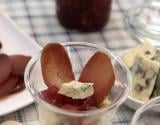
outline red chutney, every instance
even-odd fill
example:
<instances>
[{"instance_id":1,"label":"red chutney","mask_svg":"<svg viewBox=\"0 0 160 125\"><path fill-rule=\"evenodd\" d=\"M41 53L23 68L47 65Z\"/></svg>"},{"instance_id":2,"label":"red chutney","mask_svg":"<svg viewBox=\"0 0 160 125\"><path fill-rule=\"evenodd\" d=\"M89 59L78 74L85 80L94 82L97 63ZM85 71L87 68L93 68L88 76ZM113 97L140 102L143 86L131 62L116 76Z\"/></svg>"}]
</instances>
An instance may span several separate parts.
<instances>
[{"instance_id":1,"label":"red chutney","mask_svg":"<svg viewBox=\"0 0 160 125\"><path fill-rule=\"evenodd\" d=\"M112 0L56 0L57 10L56 8L58 18L60 23L65 27L71 29L77 29L83 31L93 31L98 30L104 27L107 22L108 22L110 14Z\"/></svg>"},{"instance_id":2,"label":"red chutney","mask_svg":"<svg viewBox=\"0 0 160 125\"><path fill-rule=\"evenodd\" d=\"M51 86L53 87L50 87L47 89L41 92L41 95L44 100L49 103L53 105L55 105L64 109L74 110L79 111L84 111L94 109L98 108L94 105L96 105L94 99L93 101L93 97L89 97L85 99L73 99L69 97L59 94L58 95L58 90L55 86Z\"/></svg>"}]
</instances>

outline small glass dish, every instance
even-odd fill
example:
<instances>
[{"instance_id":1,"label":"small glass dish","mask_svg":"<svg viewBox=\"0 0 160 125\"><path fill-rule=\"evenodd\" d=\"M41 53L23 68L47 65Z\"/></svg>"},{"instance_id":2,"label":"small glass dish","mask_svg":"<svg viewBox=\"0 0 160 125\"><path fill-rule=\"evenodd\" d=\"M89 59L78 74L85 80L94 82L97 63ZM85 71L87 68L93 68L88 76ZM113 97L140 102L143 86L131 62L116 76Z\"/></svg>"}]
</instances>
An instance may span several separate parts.
<instances>
[{"instance_id":1,"label":"small glass dish","mask_svg":"<svg viewBox=\"0 0 160 125\"><path fill-rule=\"evenodd\" d=\"M88 60L95 52L99 51L103 52L108 55L111 59L115 74L116 79L113 87L107 98L111 103L108 107L104 107L92 110L86 111L75 111L71 110L63 109L54 105L47 103L39 93L47 88L48 87L44 84L42 75L41 70L40 60L41 52L36 56L31 59L26 68L25 73L25 84L27 88L30 92L34 98L37 105L37 110L38 112L40 125L111 125L112 123L112 119L118 107L125 101L128 96L130 90L131 78L128 68L126 67L124 63L109 50L104 48L101 48L93 44L82 42L69 42L65 43L62 43L68 54L71 61L72 67L73 70L77 80L84 66ZM97 73L97 78L102 76L99 76Z\"/></svg>"},{"instance_id":2,"label":"small glass dish","mask_svg":"<svg viewBox=\"0 0 160 125\"><path fill-rule=\"evenodd\" d=\"M160 1L158 0L147 0L149 1L145 1L142 5L132 8L128 11L127 10L126 16L124 20L126 25L126 27L133 38L134 38L140 42L150 41L154 44L152 45L160 46L160 20Z\"/></svg>"},{"instance_id":3,"label":"small glass dish","mask_svg":"<svg viewBox=\"0 0 160 125\"><path fill-rule=\"evenodd\" d=\"M156 97L150 100L138 109L135 113L131 122L131 125L160 125L160 96L158 97Z\"/></svg>"}]
</instances>

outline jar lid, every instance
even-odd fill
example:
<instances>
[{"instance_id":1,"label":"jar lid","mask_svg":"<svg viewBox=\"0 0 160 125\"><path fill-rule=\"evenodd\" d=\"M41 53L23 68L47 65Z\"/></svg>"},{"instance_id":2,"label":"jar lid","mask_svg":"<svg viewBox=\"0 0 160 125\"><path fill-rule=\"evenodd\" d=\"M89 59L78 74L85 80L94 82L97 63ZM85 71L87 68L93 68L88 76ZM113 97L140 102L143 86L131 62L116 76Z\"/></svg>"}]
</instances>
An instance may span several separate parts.
<instances>
[{"instance_id":1,"label":"jar lid","mask_svg":"<svg viewBox=\"0 0 160 125\"><path fill-rule=\"evenodd\" d=\"M140 6L130 9L127 14L125 19L125 23L130 34L140 42L149 41L154 45L160 46L160 1L158 0L151 0L147 2Z\"/></svg>"}]
</instances>

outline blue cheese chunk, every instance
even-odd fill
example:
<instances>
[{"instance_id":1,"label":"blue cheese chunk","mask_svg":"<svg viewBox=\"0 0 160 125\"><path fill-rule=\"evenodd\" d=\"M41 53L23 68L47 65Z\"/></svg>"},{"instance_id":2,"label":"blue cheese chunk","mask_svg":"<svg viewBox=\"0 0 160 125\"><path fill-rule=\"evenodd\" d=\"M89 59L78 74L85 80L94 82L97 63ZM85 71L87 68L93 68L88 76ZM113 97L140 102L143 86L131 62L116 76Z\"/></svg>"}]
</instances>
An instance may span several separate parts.
<instances>
[{"instance_id":1,"label":"blue cheese chunk","mask_svg":"<svg viewBox=\"0 0 160 125\"><path fill-rule=\"evenodd\" d=\"M156 81L154 89L152 94L152 98L155 97L160 96L160 69L156 80Z\"/></svg>"},{"instance_id":2,"label":"blue cheese chunk","mask_svg":"<svg viewBox=\"0 0 160 125\"><path fill-rule=\"evenodd\" d=\"M151 60L143 56L137 56L136 59L135 63L134 63L132 72L133 78L133 84L131 94L131 96L138 99L138 100L145 101L149 100L150 97L152 93L153 89L155 85L156 79L159 71L160 65L158 62L154 61Z\"/></svg>"},{"instance_id":3,"label":"blue cheese chunk","mask_svg":"<svg viewBox=\"0 0 160 125\"><path fill-rule=\"evenodd\" d=\"M84 99L89 97L93 95L94 93L93 83L83 83L76 81L72 81L68 83L63 83L58 92L60 94L64 95L68 97L70 97L74 99Z\"/></svg>"},{"instance_id":4,"label":"blue cheese chunk","mask_svg":"<svg viewBox=\"0 0 160 125\"><path fill-rule=\"evenodd\" d=\"M158 96L160 96L160 69L156 80L156 81L154 89L152 94L152 98ZM155 56L151 59L160 63L160 49L157 49L156 52Z\"/></svg>"},{"instance_id":5,"label":"blue cheese chunk","mask_svg":"<svg viewBox=\"0 0 160 125\"><path fill-rule=\"evenodd\" d=\"M133 65L136 57L138 55L142 55L149 59L153 58L154 57L156 52L156 48L149 43L147 42L143 42L145 43L140 44L134 48L130 50L124 54L123 53L122 58L129 68L132 68Z\"/></svg>"}]
</instances>

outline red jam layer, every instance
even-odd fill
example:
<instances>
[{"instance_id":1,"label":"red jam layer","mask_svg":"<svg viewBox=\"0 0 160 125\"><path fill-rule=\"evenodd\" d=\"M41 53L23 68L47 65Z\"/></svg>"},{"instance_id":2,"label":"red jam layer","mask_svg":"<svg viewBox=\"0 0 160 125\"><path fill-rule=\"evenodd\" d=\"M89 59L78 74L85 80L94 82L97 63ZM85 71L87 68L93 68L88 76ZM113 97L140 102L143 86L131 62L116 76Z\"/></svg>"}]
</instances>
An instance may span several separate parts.
<instances>
[{"instance_id":1,"label":"red jam layer","mask_svg":"<svg viewBox=\"0 0 160 125\"><path fill-rule=\"evenodd\" d=\"M47 102L53 105L55 105L62 108L72 110L81 111L85 111L97 108L95 102L94 104L94 100L93 97L91 97L84 99L73 99L69 97L62 95L58 93L58 89L54 86L50 87L48 89L41 92L42 98Z\"/></svg>"}]
</instances>

